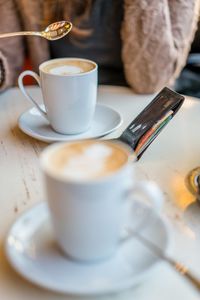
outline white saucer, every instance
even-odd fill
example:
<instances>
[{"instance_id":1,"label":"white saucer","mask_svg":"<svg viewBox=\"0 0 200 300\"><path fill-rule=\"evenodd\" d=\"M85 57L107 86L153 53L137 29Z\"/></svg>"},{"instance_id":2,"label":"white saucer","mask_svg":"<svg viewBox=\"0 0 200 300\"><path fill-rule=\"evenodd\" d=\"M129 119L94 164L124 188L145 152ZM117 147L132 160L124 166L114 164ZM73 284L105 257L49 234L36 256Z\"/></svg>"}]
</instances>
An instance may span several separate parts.
<instances>
[{"instance_id":1,"label":"white saucer","mask_svg":"<svg viewBox=\"0 0 200 300\"><path fill-rule=\"evenodd\" d=\"M115 255L111 258L100 263L93 263L89 264L72 261L67 257L62 254L55 244L49 220L49 215L46 203L40 203L22 215L15 223L12 227L6 239L6 253L9 261L16 271L24 277L34 283L44 288L58 292L67 294L86 295L102 294L120 291L124 289L135 285L142 281L161 260L155 256L145 247L133 238L123 243ZM169 230L164 219L153 212L153 222L146 227L142 234L150 239L160 247L164 252L167 251L169 244Z\"/></svg>"},{"instance_id":2,"label":"white saucer","mask_svg":"<svg viewBox=\"0 0 200 300\"><path fill-rule=\"evenodd\" d=\"M95 113L93 121L90 129L86 132L80 134L72 135L66 135L60 134L54 131L51 127L48 122L34 107L23 113L20 117L18 121L19 126L22 131L28 135L32 137L45 142L68 141L83 139L94 138L100 137L112 132L118 128L122 123L122 119L119 113L113 109L104 105L97 104Z\"/></svg>"}]
</instances>

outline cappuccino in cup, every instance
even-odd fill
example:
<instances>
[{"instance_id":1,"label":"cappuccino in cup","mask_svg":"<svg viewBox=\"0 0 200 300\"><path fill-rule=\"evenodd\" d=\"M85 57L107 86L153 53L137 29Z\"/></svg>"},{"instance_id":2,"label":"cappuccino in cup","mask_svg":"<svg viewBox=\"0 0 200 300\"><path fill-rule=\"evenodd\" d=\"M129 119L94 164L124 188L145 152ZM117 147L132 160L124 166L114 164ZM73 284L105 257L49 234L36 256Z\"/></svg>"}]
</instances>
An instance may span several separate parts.
<instances>
[{"instance_id":1,"label":"cappuccino in cup","mask_svg":"<svg viewBox=\"0 0 200 300\"><path fill-rule=\"evenodd\" d=\"M97 94L97 66L95 62L86 59L76 58L63 58L59 59L53 59L43 63L39 66L40 76L38 76L34 71L24 71L19 77L18 81L19 87L27 99L32 102L37 109L42 115L42 116L48 120L53 130L62 134L79 134L89 129L93 119L95 111ZM23 78L28 75L34 77L41 88L45 110L43 110L40 106L27 92L23 84Z\"/></svg>"},{"instance_id":2,"label":"cappuccino in cup","mask_svg":"<svg viewBox=\"0 0 200 300\"><path fill-rule=\"evenodd\" d=\"M83 140L83 141L61 144L56 144L48 146L41 155L40 163L44 175L47 199L50 211L50 216L54 231L55 239L63 253L76 260L80 260L90 262L107 258L114 254L117 249L124 240L121 239L121 234L126 222L128 224L127 203L131 222L136 217L133 205L134 200L134 192L136 191L143 195L145 199L149 199L155 209L160 208L162 197L153 183L145 182L136 183L134 175L134 165L127 150L121 144L100 140Z\"/></svg>"},{"instance_id":3,"label":"cappuccino in cup","mask_svg":"<svg viewBox=\"0 0 200 300\"><path fill-rule=\"evenodd\" d=\"M96 65L88 61L81 60L75 59L68 59L64 60L64 58L62 61L52 62L52 63L45 66L44 66L42 70L47 73L63 76L64 75L70 75L84 73L88 72L94 69Z\"/></svg>"},{"instance_id":4,"label":"cappuccino in cup","mask_svg":"<svg viewBox=\"0 0 200 300\"><path fill-rule=\"evenodd\" d=\"M128 158L127 152L113 143L96 141L90 140L85 141L80 141L63 145L63 146L49 156L47 164L48 170L54 175L67 180L95 180L109 175L115 172L123 166L127 162Z\"/></svg>"}]
</instances>

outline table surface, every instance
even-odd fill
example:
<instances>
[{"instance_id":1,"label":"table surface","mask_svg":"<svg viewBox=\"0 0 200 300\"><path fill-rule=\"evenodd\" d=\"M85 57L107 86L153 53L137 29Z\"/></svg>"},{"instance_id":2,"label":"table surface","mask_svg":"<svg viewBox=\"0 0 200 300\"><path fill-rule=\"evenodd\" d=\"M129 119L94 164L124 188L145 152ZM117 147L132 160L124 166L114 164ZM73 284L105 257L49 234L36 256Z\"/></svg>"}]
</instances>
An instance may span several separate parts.
<instances>
[{"instance_id":1,"label":"table surface","mask_svg":"<svg viewBox=\"0 0 200 300\"><path fill-rule=\"evenodd\" d=\"M184 104L172 121L167 125L141 158L136 164L138 178L154 180L163 190L165 201L163 212L168 218L171 224L171 233L174 240L171 251L176 259L183 261L188 266L200 277L200 206L186 188L185 183L185 177L190 170L200 165L200 141L197 128L200 124L200 100L187 96ZM22 133L18 127L17 120L21 113L29 108L30 104L24 98L18 88L13 88L0 95L0 199L1 203L0 218L0 298L5 300L58 299L72 299L71 296L62 295L50 292L33 285L19 276L8 264L4 251L4 242L8 231L12 223L26 210L36 203L45 200L39 167L38 157L47 144L33 139ZM148 279L138 286L118 294L93 297L89 299L120 299L155 300L159 299L194 300L199 299L199 294L192 288L188 282L163 262L154 269ZM153 95L134 95L130 89L123 87L100 86L98 94L98 101L112 107L121 113L124 121L122 126L117 130L105 138L118 137L127 126L152 99ZM36 87L30 87L30 93L41 100L40 90Z\"/></svg>"}]
</instances>

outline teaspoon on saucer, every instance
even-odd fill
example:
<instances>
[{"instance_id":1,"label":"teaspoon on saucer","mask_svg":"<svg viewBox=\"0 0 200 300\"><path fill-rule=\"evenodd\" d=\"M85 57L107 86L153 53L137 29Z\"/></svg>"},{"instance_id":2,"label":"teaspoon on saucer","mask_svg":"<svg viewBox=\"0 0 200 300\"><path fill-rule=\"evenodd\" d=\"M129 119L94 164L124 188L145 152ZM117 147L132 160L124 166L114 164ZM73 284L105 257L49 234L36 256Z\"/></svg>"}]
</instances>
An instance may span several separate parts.
<instances>
[{"instance_id":1,"label":"teaspoon on saucer","mask_svg":"<svg viewBox=\"0 0 200 300\"><path fill-rule=\"evenodd\" d=\"M72 28L72 23L67 21L59 21L54 23L53 23L48 26L47 26L45 30L40 32L34 31L24 31L18 32L6 33L0 34L0 38L4 38L16 36L23 36L28 35L35 36L39 36L51 41L56 40L62 38L70 32Z\"/></svg>"},{"instance_id":2,"label":"teaspoon on saucer","mask_svg":"<svg viewBox=\"0 0 200 300\"><path fill-rule=\"evenodd\" d=\"M200 291L200 279L199 279L194 275L188 269L184 264L180 263L169 256L162 251L158 246L135 231L131 230L128 230L129 234L134 235L134 237L150 250L153 253L158 257L165 261L173 267L178 273L182 275L196 288L199 293Z\"/></svg>"}]
</instances>

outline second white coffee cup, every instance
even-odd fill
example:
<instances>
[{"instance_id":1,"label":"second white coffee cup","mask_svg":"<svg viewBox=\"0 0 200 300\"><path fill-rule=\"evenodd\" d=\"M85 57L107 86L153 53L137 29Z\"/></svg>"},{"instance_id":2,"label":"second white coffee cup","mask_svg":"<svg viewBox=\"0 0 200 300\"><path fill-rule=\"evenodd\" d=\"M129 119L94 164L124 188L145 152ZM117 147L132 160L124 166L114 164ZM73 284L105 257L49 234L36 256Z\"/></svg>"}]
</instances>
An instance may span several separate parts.
<instances>
[{"instance_id":1,"label":"second white coffee cup","mask_svg":"<svg viewBox=\"0 0 200 300\"><path fill-rule=\"evenodd\" d=\"M21 73L18 79L19 88L25 96L49 122L52 128L57 132L63 134L77 134L86 131L91 125L95 110L97 94L97 64L90 60L78 58L62 58L58 59L53 59L42 63L39 67L40 76L36 73L32 71L25 71ZM41 88L45 110L28 94L24 87L23 80L24 76L32 76L37 82Z\"/></svg>"},{"instance_id":2,"label":"second white coffee cup","mask_svg":"<svg viewBox=\"0 0 200 300\"><path fill-rule=\"evenodd\" d=\"M141 230L142 225L148 226L148 215L137 215L134 203L136 203L136 192L140 192L143 198L148 199L152 206L152 209L159 210L162 205L162 194L155 184L150 182L137 182L134 174L135 168L133 162L129 160L129 153L120 145L105 141L92 140L63 144L55 144L47 147L42 154L41 159L41 166L44 174L48 203L56 240L61 249L68 255L74 259L85 261L94 261L106 258L112 255L117 249L121 242L121 235L124 225L132 226L139 217L139 221L136 230ZM126 224L127 220L130 215L131 224Z\"/></svg>"}]
</instances>

